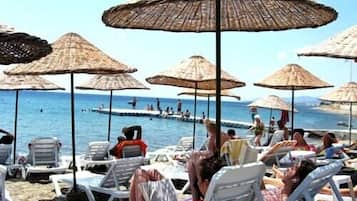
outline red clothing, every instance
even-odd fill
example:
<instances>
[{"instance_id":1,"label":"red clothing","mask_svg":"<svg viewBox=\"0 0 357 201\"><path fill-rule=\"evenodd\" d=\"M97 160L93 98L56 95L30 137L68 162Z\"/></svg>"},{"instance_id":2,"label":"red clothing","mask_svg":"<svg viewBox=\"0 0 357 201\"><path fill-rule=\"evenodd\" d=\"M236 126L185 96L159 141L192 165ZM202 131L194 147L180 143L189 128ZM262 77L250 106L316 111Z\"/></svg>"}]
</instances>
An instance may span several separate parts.
<instances>
[{"instance_id":1,"label":"red clothing","mask_svg":"<svg viewBox=\"0 0 357 201\"><path fill-rule=\"evenodd\" d=\"M123 141L116 145L115 152L115 156L118 158L122 158L122 153L123 149L125 146L134 145L139 145L141 149L141 151L144 155L145 157L146 153L146 150L147 146L144 141L140 140L126 140L124 141Z\"/></svg>"}]
</instances>

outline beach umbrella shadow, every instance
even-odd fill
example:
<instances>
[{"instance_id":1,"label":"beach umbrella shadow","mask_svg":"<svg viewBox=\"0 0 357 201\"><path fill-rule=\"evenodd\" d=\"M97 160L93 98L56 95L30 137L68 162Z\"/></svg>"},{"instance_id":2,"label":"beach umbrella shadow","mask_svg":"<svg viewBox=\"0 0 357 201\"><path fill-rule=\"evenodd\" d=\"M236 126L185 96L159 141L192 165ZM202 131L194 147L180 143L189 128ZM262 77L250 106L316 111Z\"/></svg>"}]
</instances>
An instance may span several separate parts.
<instances>
[{"instance_id":1,"label":"beach umbrella shadow","mask_svg":"<svg viewBox=\"0 0 357 201\"><path fill-rule=\"evenodd\" d=\"M110 141L111 124L112 108L112 102L113 90L119 90L140 89L150 89L145 86L145 85L141 83L132 76L126 73L125 73L120 74L102 75L97 75L91 79L84 83L76 87L77 89L90 90L95 90L110 91L109 105L108 124L108 129L107 140Z\"/></svg>"},{"instance_id":2,"label":"beach umbrella shadow","mask_svg":"<svg viewBox=\"0 0 357 201\"><path fill-rule=\"evenodd\" d=\"M337 12L331 8L309 0L290 1L280 0L269 1L263 0L197 0L193 1L179 0L141 0L112 7L103 13L102 20L107 26L118 28L157 30L176 32L215 32L216 44L216 120L217 127L216 134L219 135L221 131L221 66L221 31L249 31L253 32L264 31L273 31L304 28L315 28L329 23L333 21L337 18ZM216 137L216 146L220 147L220 137Z\"/></svg>"}]
</instances>

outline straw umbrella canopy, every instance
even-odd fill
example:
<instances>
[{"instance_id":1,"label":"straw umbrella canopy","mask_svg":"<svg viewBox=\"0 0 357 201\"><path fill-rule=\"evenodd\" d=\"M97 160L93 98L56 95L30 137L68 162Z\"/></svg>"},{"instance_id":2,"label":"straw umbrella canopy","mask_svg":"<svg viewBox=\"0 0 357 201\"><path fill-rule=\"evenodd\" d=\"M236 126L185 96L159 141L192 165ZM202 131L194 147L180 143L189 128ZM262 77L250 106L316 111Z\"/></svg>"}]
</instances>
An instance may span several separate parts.
<instances>
[{"instance_id":1,"label":"straw umbrella canopy","mask_svg":"<svg viewBox=\"0 0 357 201\"><path fill-rule=\"evenodd\" d=\"M32 36L26 33L15 32L13 28L10 28L4 25L0 25L0 63L5 65L17 63L27 63L40 58L49 54L52 50L51 46L46 41L34 36Z\"/></svg>"},{"instance_id":2,"label":"straw umbrella canopy","mask_svg":"<svg viewBox=\"0 0 357 201\"><path fill-rule=\"evenodd\" d=\"M137 80L132 76L126 73L125 73L120 74L102 75L97 75L88 81L76 87L77 89L92 90L97 90L110 91L109 115L108 124L108 133L107 140L110 141L111 122L112 108L112 100L113 90L137 89L149 89L143 84Z\"/></svg>"},{"instance_id":3,"label":"straw umbrella canopy","mask_svg":"<svg viewBox=\"0 0 357 201\"><path fill-rule=\"evenodd\" d=\"M351 145L351 140L352 120L352 107L353 103L357 103L357 83L355 82L349 82L347 83L335 90L334 90L327 94L321 97L320 98L320 99L333 102L345 103L349 103L350 105L349 118L349 142Z\"/></svg>"},{"instance_id":4,"label":"straw umbrella canopy","mask_svg":"<svg viewBox=\"0 0 357 201\"><path fill-rule=\"evenodd\" d=\"M180 87L191 88L195 89L194 107L194 111L193 136L193 148L195 145L195 137L196 115L197 89L212 90L216 89L216 69L215 65L210 62L203 57L195 55L183 61L177 65L154 76L146 78L146 81L152 84L167 85L175 86ZM224 71L222 71L221 82L221 89L228 89L245 86L245 83L241 81Z\"/></svg>"},{"instance_id":5,"label":"straw umbrella canopy","mask_svg":"<svg viewBox=\"0 0 357 201\"><path fill-rule=\"evenodd\" d=\"M295 90L313 89L331 87L333 86L321 80L302 67L297 64L289 64L277 71L261 81L253 84L256 86L278 89L283 90L292 90L291 105L291 111L294 111L294 97ZM291 124L291 132L294 128L294 112L292 112L291 115L292 119Z\"/></svg>"},{"instance_id":6,"label":"straw umbrella canopy","mask_svg":"<svg viewBox=\"0 0 357 201\"><path fill-rule=\"evenodd\" d=\"M83 73L98 74L134 72L137 70L127 66L111 58L79 35L75 33L67 33L61 37L50 46L52 46L53 52L45 57L28 64L21 64L11 69L6 70L5 73L15 75L19 74L30 75L57 74L64 74L69 73L71 78L71 121L72 127L71 131L72 135L72 154L74 170L76 170L75 151L75 128L74 105L74 73ZM76 175L76 171L73 170L73 176L74 192L77 192Z\"/></svg>"},{"instance_id":7,"label":"straw umbrella canopy","mask_svg":"<svg viewBox=\"0 0 357 201\"><path fill-rule=\"evenodd\" d=\"M273 31L302 28L308 27L312 28L324 25L337 19L337 12L331 8L309 0L290 1L280 0L273 0L269 1L263 0L198 0L194 1L178 0L141 0L136 2L115 6L107 10L103 13L102 20L107 26L118 28L145 29L152 30L160 30L178 32L215 32L216 38L216 92L216 122L217 126L216 134L219 135L221 127L221 99L220 95L221 61L221 31ZM216 146L220 147L220 138L216 137Z\"/></svg>"},{"instance_id":8,"label":"straw umbrella canopy","mask_svg":"<svg viewBox=\"0 0 357 201\"><path fill-rule=\"evenodd\" d=\"M18 105L19 91L22 90L64 90L64 88L60 87L53 83L45 79L38 76L15 75L11 76L2 74L4 75L0 75L0 90L5 91L9 91L11 90L16 91L15 109L14 128L14 145L13 158L13 162L15 165L16 153L16 149L17 127Z\"/></svg>"},{"instance_id":9,"label":"straw umbrella canopy","mask_svg":"<svg viewBox=\"0 0 357 201\"><path fill-rule=\"evenodd\" d=\"M292 108L290 104L286 103L284 100L279 97L275 95L269 95L269 96L259 99L256 100L248 105L248 107L257 107L270 109L270 114L269 121L272 117L272 109L279 110L291 111ZM294 107L294 112L298 112L297 111ZM270 129L270 123L269 125L269 131Z\"/></svg>"},{"instance_id":10,"label":"straw umbrella canopy","mask_svg":"<svg viewBox=\"0 0 357 201\"><path fill-rule=\"evenodd\" d=\"M324 41L319 44L306 48L298 52L298 56L319 56L336 58L351 59L357 60L357 25L355 25L338 34Z\"/></svg>"},{"instance_id":11,"label":"straw umbrella canopy","mask_svg":"<svg viewBox=\"0 0 357 201\"><path fill-rule=\"evenodd\" d=\"M207 119L209 119L210 97L212 96L216 96L216 91L214 90L197 90L197 96L206 97L207 97ZM221 92L221 96L223 96L235 98L238 100L240 100L240 96L235 94L230 90L222 90ZM179 97L181 95L195 95L195 90L190 89L186 89L186 90L179 93L178 92Z\"/></svg>"}]
</instances>

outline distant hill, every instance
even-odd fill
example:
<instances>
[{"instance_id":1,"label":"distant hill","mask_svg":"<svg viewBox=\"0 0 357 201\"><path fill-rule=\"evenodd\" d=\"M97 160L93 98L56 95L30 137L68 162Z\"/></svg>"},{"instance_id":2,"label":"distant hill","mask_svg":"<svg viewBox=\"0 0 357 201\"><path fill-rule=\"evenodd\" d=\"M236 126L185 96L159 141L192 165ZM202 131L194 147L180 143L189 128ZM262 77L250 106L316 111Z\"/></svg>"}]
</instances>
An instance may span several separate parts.
<instances>
[{"instance_id":1,"label":"distant hill","mask_svg":"<svg viewBox=\"0 0 357 201\"><path fill-rule=\"evenodd\" d=\"M320 100L318 98L309 96L297 96L299 97L295 97L294 102L297 104L306 104L310 105L313 104L313 105L321 103L320 102ZM283 98L285 101L290 102L291 100L291 98Z\"/></svg>"}]
</instances>

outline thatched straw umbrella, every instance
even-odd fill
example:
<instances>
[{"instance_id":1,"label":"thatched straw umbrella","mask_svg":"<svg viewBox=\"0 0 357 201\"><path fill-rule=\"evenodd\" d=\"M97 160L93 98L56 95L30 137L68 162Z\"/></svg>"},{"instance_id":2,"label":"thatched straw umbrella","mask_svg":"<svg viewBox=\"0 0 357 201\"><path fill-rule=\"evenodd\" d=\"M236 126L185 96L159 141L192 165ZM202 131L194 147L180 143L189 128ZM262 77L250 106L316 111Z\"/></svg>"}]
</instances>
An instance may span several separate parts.
<instances>
[{"instance_id":1,"label":"thatched straw umbrella","mask_svg":"<svg viewBox=\"0 0 357 201\"><path fill-rule=\"evenodd\" d=\"M320 43L320 44L305 48L299 52L298 51L298 56L317 56L337 58L347 59L351 59L356 60L357 58L357 25L355 25L340 33Z\"/></svg>"},{"instance_id":2,"label":"thatched straw umbrella","mask_svg":"<svg viewBox=\"0 0 357 201\"><path fill-rule=\"evenodd\" d=\"M349 118L349 143L351 144L352 116L352 107L353 103L357 103L357 83L355 82L349 82L347 83L335 90L334 90L327 94L321 97L320 98L320 99L333 102L345 103L349 103L350 105Z\"/></svg>"},{"instance_id":3,"label":"thatched straw umbrella","mask_svg":"<svg viewBox=\"0 0 357 201\"><path fill-rule=\"evenodd\" d=\"M0 75L0 90L7 91L12 91L10 90L16 91L15 109L14 128L14 145L13 158L13 162L15 165L16 155L16 148L17 128L18 105L19 91L22 90L64 90L64 88L60 87L53 83L45 79L38 76L12 75L14 76L4 75Z\"/></svg>"},{"instance_id":4,"label":"thatched straw umbrella","mask_svg":"<svg viewBox=\"0 0 357 201\"><path fill-rule=\"evenodd\" d=\"M209 119L210 103L210 98L211 96L215 97L216 95L216 91L214 90L197 90L197 96L206 97L207 97L207 119ZM222 90L221 92L221 96L223 96L235 98L238 100L240 100L240 96L235 94L230 90ZM179 93L178 92L179 97L181 95L195 95L195 90L190 89L186 89L186 90Z\"/></svg>"},{"instance_id":5,"label":"thatched straw umbrella","mask_svg":"<svg viewBox=\"0 0 357 201\"><path fill-rule=\"evenodd\" d=\"M195 89L194 107L194 111L193 136L193 149L195 145L195 137L196 115L197 89L212 90L216 89L216 79L215 75L216 67L210 62L201 56L192 56L188 59L184 60L179 64L154 76L146 78L146 82L147 81L152 84L167 85L189 88ZM245 86L245 83L232 76L224 71L222 71L221 82L221 89L228 89Z\"/></svg>"},{"instance_id":6,"label":"thatched straw umbrella","mask_svg":"<svg viewBox=\"0 0 357 201\"><path fill-rule=\"evenodd\" d=\"M291 108L292 107L291 111L294 111L294 92L297 90L312 89L331 87L333 86L321 80L302 67L297 64L289 64L270 75L261 81L253 84L256 86L278 89L283 90L292 90L291 104ZM294 128L294 112L291 112L291 132Z\"/></svg>"},{"instance_id":7,"label":"thatched straw umbrella","mask_svg":"<svg viewBox=\"0 0 357 201\"><path fill-rule=\"evenodd\" d=\"M275 95L269 95L269 96L259 99L256 100L248 105L248 107L257 107L270 109L270 113L269 122L272 116L272 109L279 110L291 111L292 107L292 106L287 103L282 99L279 97ZM297 111L294 107L294 112L298 112ZM269 131L270 129L270 124L269 126Z\"/></svg>"},{"instance_id":8,"label":"thatched straw umbrella","mask_svg":"<svg viewBox=\"0 0 357 201\"><path fill-rule=\"evenodd\" d=\"M20 63L27 63L40 58L49 54L52 50L51 46L46 41L34 36L32 36L26 33L19 32L15 32L14 29L8 27L4 25L0 25L0 64L5 64L5 65L9 64Z\"/></svg>"},{"instance_id":9,"label":"thatched straw umbrella","mask_svg":"<svg viewBox=\"0 0 357 201\"><path fill-rule=\"evenodd\" d=\"M113 7L107 10L103 13L102 20L107 26L118 28L143 29L152 30L160 30L178 32L215 32L216 36L216 88L217 92L216 103L216 120L217 128L216 132L218 136L221 128L221 99L220 95L221 61L221 31L274 31L292 29L304 28L308 27L313 28L321 26L333 21L337 18L337 12L331 8L309 0L290 1L280 0L273 0L269 1L263 0L198 0L194 1L178 0L141 0L133 3L124 4ZM216 146L220 147L220 137L216 137Z\"/></svg>"},{"instance_id":10,"label":"thatched straw umbrella","mask_svg":"<svg viewBox=\"0 0 357 201\"><path fill-rule=\"evenodd\" d=\"M137 89L149 89L147 87L130 75L125 73L120 74L102 75L97 75L85 83L82 84L76 87L77 89L92 90L97 90L110 91L109 112L108 127L108 131L107 140L110 141L111 122L112 108L112 100L113 90Z\"/></svg>"},{"instance_id":11,"label":"thatched straw umbrella","mask_svg":"<svg viewBox=\"0 0 357 201\"><path fill-rule=\"evenodd\" d=\"M28 64L20 64L12 69L7 70L4 72L8 74L19 75L21 74L26 75L61 74L69 73L71 78L71 119L72 127L71 131L72 135L72 155L74 168L73 175L73 185L74 183L73 193L77 192L76 176L75 145L75 128L74 105L74 74L77 73L104 74L111 73L117 73L134 72L136 69L131 68L111 58L79 35L75 33L67 33L54 42L52 45L53 52L45 57Z\"/></svg>"}]
</instances>

